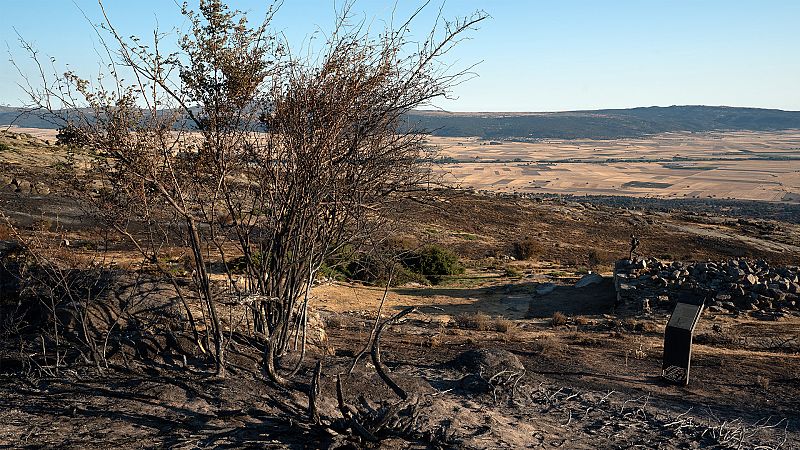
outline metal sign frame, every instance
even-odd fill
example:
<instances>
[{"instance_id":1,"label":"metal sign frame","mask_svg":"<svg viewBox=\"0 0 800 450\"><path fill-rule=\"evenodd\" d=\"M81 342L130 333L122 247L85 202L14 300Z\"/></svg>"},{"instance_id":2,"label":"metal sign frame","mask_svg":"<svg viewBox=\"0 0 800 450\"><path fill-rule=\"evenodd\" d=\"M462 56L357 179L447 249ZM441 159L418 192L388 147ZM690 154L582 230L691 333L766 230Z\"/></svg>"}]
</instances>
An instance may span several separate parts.
<instances>
[{"instance_id":1,"label":"metal sign frame","mask_svg":"<svg viewBox=\"0 0 800 450\"><path fill-rule=\"evenodd\" d=\"M677 384L688 385L691 360L693 335L703 309L703 305L678 302L675 307L665 330L662 372L662 378L671 383Z\"/></svg>"}]
</instances>

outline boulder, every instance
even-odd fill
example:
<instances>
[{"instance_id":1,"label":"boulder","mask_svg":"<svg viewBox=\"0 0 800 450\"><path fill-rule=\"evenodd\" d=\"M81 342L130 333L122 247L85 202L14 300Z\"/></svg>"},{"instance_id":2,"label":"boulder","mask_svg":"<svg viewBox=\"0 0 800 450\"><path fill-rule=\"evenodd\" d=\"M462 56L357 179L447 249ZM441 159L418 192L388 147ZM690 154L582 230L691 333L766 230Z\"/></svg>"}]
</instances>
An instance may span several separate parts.
<instances>
[{"instance_id":1,"label":"boulder","mask_svg":"<svg viewBox=\"0 0 800 450\"><path fill-rule=\"evenodd\" d=\"M574 286L576 288L580 288L596 284L603 283L604 277L598 274L594 273L588 273L581 278Z\"/></svg>"},{"instance_id":2,"label":"boulder","mask_svg":"<svg viewBox=\"0 0 800 450\"><path fill-rule=\"evenodd\" d=\"M23 180L19 181L18 179L17 183L17 187L16 192L19 192L23 194L29 194L31 191L32 185L29 181Z\"/></svg>"},{"instance_id":3,"label":"boulder","mask_svg":"<svg viewBox=\"0 0 800 450\"><path fill-rule=\"evenodd\" d=\"M37 194L45 196L50 194L50 190L45 184L41 183L36 183L35 187L35 191Z\"/></svg>"},{"instance_id":4,"label":"boulder","mask_svg":"<svg viewBox=\"0 0 800 450\"><path fill-rule=\"evenodd\" d=\"M488 348L469 350L459 355L450 362L450 366L466 371L467 375L460 380L461 388L478 393L488 392L493 386L489 381L496 375L501 373L514 374L521 374L525 372L524 366L516 355L504 349Z\"/></svg>"}]
</instances>

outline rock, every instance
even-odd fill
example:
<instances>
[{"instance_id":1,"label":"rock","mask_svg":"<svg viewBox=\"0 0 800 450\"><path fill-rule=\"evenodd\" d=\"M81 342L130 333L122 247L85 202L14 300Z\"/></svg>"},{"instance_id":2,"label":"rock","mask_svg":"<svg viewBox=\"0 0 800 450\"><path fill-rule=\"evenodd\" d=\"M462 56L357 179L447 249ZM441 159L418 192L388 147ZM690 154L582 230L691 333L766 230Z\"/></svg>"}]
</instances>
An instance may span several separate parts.
<instances>
[{"instance_id":1,"label":"rock","mask_svg":"<svg viewBox=\"0 0 800 450\"><path fill-rule=\"evenodd\" d=\"M492 387L487 381L497 374L502 373L515 374L521 374L525 372L524 367L516 355L506 350L498 349L482 348L484 349L469 350L459 355L450 362L451 366L465 371L468 375L461 379L461 387L467 390L477 392L488 392Z\"/></svg>"},{"instance_id":2,"label":"rock","mask_svg":"<svg viewBox=\"0 0 800 450\"><path fill-rule=\"evenodd\" d=\"M727 302L723 302L719 305L723 308L729 311L735 311L736 309L736 307L734 303L729 301Z\"/></svg>"},{"instance_id":3,"label":"rock","mask_svg":"<svg viewBox=\"0 0 800 450\"><path fill-rule=\"evenodd\" d=\"M603 283L604 277L598 274L594 273L590 273L583 276L574 286L576 288L580 288L596 284Z\"/></svg>"},{"instance_id":4,"label":"rock","mask_svg":"<svg viewBox=\"0 0 800 450\"><path fill-rule=\"evenodd\" d=\"M19 192L23 194L29 194L31 191L32 186L30 182L25 180L19 181L18 179L16 192Z\"/></svg>"},{"instance_id":5,"label":"rock","mask_svg":"<svg viewBox=\"0 0 800 450\"><path fill-rule=\"evenodd\" d=\"M719 306L711 306L707 308L707 312L708 311L712 313L723 313L727 311L723 308Z\"/></svg>"},{"instance_id":6,"label":"rock","mask_svg":"<svg viewBox=\"0 0 800 450\"><path fill-rule=\"evenodd\" d=\"M721 302L730 301L731 297L731 294L717 293L714 298L717 301Z\"/></svg>"},{"instance_id":7,"label":"rock","mask_svg":"<svg viewBox=\"0 0 800 450\"><path fill-rule=\"evenodd\" d=\"M632 268L633 264L633 261L625 259L623 260L618 260L615 264L615 272L624 272L628 271Z\"/></svg>"},{"instance_id":8,"label":"rock","mask_svg":"<svg viewBox=\"0 0 800 450\"><path fill-rule=\"evenodd\" d=\"M545 284L541 284L536 287L536 294L541 296L546 295L553 292L555 290L556 286L555 284L551 283L543 283Z\"/></svg>"},{"instance_id":9,"label":"rock","mask_svg":"<svg viewBox=\"0 0 800 450\"><path fill-rule=\"evenodd\" d=\"M744 279L746 285L751 286L757 285L759 281L757 276L750 274L751 275L747 275Z\"/></svg>"},{"instance_id":10,"label":"rock","mask_svg":"<svg viewBox=\"0 0 800 450\"><path fill-rule=\"evenodd\" d=\"M49 188L45 185L42 183L36 183L35 188L35 192L40 195L47 195L51 192Z\"/></svg>"},{"instance_id":11,"label":"rock","mask_svg":"<svg viewBox=\"0 0 800 450\"><path fill-rule=\"evenodd\" d=\"M767 297L777 301L782 301L786 299L786 294L780 290L771 288L767 290Z\"/></svg>"}]
</instances>

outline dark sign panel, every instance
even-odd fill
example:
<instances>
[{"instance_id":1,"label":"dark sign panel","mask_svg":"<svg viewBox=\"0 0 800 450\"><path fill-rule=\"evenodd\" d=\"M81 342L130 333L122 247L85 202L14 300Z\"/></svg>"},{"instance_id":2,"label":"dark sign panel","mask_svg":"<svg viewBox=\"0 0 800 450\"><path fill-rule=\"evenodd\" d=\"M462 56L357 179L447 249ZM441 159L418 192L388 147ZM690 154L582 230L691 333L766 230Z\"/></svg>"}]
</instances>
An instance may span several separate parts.
<instances>
[{"instance_id":1,"label":"dark sign panel","mask_svg":"<svg viewBox=\"0 0 800 450\"><path fill-rule=\"evenodd\" d=\"M667 325L665 334L662 373L662 377L670 382L684 385L688 385L692 345L692 338L702 310L702 305L697 305L685 303L677 303L672 315Z\"/></svg>"}]
</instances>

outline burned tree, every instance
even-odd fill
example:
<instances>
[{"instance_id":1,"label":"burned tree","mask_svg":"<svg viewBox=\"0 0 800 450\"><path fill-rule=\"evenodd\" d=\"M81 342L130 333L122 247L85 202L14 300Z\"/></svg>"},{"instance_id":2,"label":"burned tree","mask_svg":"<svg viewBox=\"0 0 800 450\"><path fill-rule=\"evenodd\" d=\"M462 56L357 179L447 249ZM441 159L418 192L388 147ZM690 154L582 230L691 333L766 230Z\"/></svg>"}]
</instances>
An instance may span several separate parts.
<instances>
[{"instance_id":1,"label":"burned tree","mask_svg":"<svg viewBox=\"0 0 800 450\"><path fill-rule=\"evenodd\" d=\"M403 119L408 111L447 93L468 74L467 70L453 73L439 60L486 16L481 12L454 22L438 21L423 42L411 42L408 30L421 9L399 26L389 26L376 38L361 24L352 22L349 6L340 11L334 31L314 57L299 58L269 29L274 10L270 9L261 25L252 27L241 12L231 10L220 0L202 0L198 12L183 8L191 28L180 36L177 52L164 55L158 30L149 45L120 36L107 16L99 35L108 37L109 73L94 84L71 73L42 77L41 87L28 91L36 105L59 115L95 154L92 164L81 171L84 196L113 228L129 238L146 258L172 280L182 299L189 297L201 300L200 317L194 317L188 304L185 309L201 347L204 340L220 374L224 374L225 327L218 310L221 294L214 284L226 281L253 321L252 335L264 345L266 371L274 381L284 385L296 369L282 375L275 364L276 358L297 348L303 356L310 285L323 262L346 245L357 247L372 239L380 239L387 212L398 197L423 189L430 178L422 135ZM165 249L184 248L193 288L183 293L162 258Z\"/></svg>"}]
</instances>

